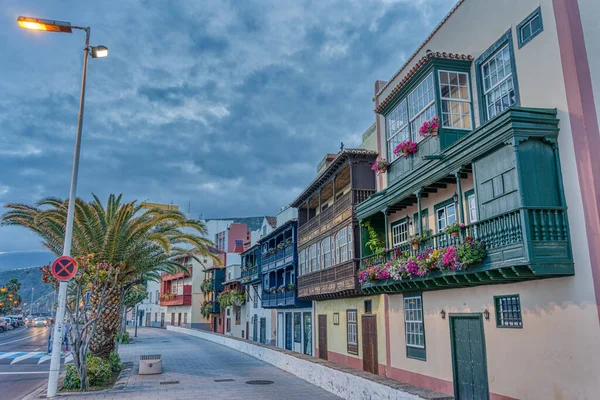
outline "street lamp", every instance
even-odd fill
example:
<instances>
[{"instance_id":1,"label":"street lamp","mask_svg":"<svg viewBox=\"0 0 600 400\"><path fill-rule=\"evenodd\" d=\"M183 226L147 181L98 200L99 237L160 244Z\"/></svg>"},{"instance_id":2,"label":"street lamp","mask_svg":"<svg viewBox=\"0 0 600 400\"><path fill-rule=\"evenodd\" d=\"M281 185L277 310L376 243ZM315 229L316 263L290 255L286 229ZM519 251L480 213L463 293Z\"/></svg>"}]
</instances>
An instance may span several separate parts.
<instances>
[{"instance_id":1,"label":"street lamp","mask_svg":"<svg viewBox=\"0 0 600 400\"><path fill-rule=\"evenodd\" d=\"M88 56L91 52L93 58L107 57L108 49L104 46L91 47L89 43L90 33L90 27L73 26L68 22L41 19L31 17L19 16L17 20L18 26L24 29L64 33L72 33L73 29L85 31L85 41L83 67L77 129L73 165L70 188L64 244L63 255L70 256L71 248L76 191L79 164L84 106ZM62 339L64 335L63 328L68 281L61 281L59 285L59 296L54 329L52 336L53 341L48 386L47 397L51 398L56 396L60 364L60 355Z\"/></svg>"}]
</instances>

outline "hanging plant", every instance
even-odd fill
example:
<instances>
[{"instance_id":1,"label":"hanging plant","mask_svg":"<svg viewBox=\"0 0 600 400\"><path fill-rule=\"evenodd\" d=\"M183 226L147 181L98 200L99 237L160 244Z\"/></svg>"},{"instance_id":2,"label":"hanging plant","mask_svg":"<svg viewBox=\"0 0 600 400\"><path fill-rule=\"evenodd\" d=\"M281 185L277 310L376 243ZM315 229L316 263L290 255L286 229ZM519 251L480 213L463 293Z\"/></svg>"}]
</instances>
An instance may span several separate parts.
<instances>
[{"instance_id":1,"label":"hanging plant","mask_svg":"<svg viewBox=\"0 0 600 400\"><path fill-rule=\"evenodd\" d=\"M377 175L387 172L388 169L390 165L386 158L381 158L377 160L372 164L371 170L376 172Z\"/></svg>"},{"instance_id":2,"label":"hanging plant","mask_svg":"<svg viewBox=\"0 0 600 400\"><path fill-rule=\"evenodd\" d=\"M406 158L411 154L413 154L417 152L418 146L416 142L409 140L405 140L401 142L400 142L393 151L393 152L396 156L400 156L401 155L405 158Z\"/></svg>"}]
</instances>

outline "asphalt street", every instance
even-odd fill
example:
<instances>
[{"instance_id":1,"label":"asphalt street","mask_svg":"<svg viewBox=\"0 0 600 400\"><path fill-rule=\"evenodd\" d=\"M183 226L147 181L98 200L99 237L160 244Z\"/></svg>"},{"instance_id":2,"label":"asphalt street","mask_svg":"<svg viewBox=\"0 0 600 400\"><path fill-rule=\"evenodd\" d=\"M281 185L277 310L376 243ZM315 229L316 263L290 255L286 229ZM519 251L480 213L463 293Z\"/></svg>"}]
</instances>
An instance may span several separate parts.
<instances>
[{"instance_id":1,"label":"asphalt street","mask_svg":"<svg viewBox=\"0 0 600 400\"><path fill-rule=\"evenodd\" d=\"M44 327L21 327L10 331L0 333L0 377L1 399L21 399L47 381L50 362L47 352L47 345L49 330Z\"/></svg>"}]
</instances>

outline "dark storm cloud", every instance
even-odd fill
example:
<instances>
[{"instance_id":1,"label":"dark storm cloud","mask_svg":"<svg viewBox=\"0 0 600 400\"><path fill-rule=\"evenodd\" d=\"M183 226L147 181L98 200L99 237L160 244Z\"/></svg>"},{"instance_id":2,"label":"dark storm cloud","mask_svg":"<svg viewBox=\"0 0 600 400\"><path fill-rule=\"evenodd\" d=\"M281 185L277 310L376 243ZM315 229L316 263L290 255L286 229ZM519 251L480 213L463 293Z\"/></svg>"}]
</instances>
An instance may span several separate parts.
<instances>
[{"instance_id":1,"label":"dark storm cloud","mask_svg":"<svg viewBox=\"0 0 600 400\"><path fill-rule=\"evenodd\" d=\"M272 214L295 197L315 176L317 163L328 152L336 152L342 140L348 148L359 144L362 132L373 122L373 85L376 79L388 80L453 4L455 0L303 1L203 1L185 0L174 2L134 1L122 2L115 0L84 4L74 1L8 1L0 11L0 35L4 40L0 65L2 69L0 108L0 203L15 202L31 203L44 196L67 197L80 86L82 34L69 35L27 32L16 29L16 16L32 14L92 26L92 43L108 45L111 54L104 60L90 60L78 194L88 198L93 191L103 199L110 193L124 193L126 198L179 204L182 208L207 217ZM0 251L36 249L36 239L15 228L0 228Z\"/></svg>"}]
</instances>

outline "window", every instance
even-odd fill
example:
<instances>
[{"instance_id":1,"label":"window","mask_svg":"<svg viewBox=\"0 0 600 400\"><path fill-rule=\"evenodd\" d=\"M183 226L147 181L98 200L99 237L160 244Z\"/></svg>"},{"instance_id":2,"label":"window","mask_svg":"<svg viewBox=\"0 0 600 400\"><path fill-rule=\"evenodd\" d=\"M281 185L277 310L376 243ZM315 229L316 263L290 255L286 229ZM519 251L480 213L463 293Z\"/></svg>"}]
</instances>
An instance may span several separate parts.
<instances>
[{"instance_id":1,"label":"window","mask_svg":"<svg viewBox=\"0 0 600 400\"><path fill-rule=\"evenodd\" d=\"M187 325L187 313L184 313L184 325Z\"/></svg>"},{"instance_id":2,"label":"window","mask_svg":"<svg viewBox=\"0 0 600 400\"><path fill-rule=\"evenodd\" d=\"M236 307L235 322L236 325L240 325L241 323L241 309L240 307Z\"/></svg>"},{"instance_id":3,"label":"window","mask_svg":"<svg viewBox=\"0 0 600 400\"><path fill-rule=\"evenodd\" d=\"M294 312L294 342L297 343L301 343L302 339L302 331L301 314L300 312L296 312L295 314Z\"/></svg>"},{"instance_id":4,"label":"window","mask_svg":"<svg viewBox=\"0 0 600 400\"><path fill-rule=\"evenodd\" d=\"M435 104L434 81L433 74L430 74L423 82L408 95L408 101L409 121L410 121L413 140L419 142L422 138L418 133L418 132L423 123L435 117L437 113Z\"/></svg>"},{"instance_id":5,"label":"window","mask_svg":"<svg viewBox=\"0 0 600 400\"><path fill-rule=\"evenodd\" d=\"M407 352L407 357L412 358L425 359L425 340L423 320L422 299L421 295L417 295L404 298L404 306L405 328Z\"/></svg>"},{"instance_id":6,"label":"window","mask_svg":"<svg viewBox=\"0 0 600 400\"><path fill-rule=\"evenodd\" d=\"M518 43L518 47L521 48L522 47L536 36L543 31L543 25L541 13L541 9L539 7L522 22L517 26Z\"/></svg>"},{"instance_id":7,"label":"window","mask_svg":"<svg viewBox=\"0 0 600 400\"><path fill-rule=\"evenodd\" d=\"M392 152L398 144L404 140L410 139L410 134L408 120L407 102L406 99L398 104L386 117L386 130L388 146L387 147L388 153L387 157L390 162L398 157Z\"/></svg>"},{"instance_id":8,"label":"window","mask_svg":"<svg viewBox=\"0 0 600 400\"><path fill-rule=\"evenodd\" d=\"M319 259L318 254L318 244L316 243L310 246L310 268L309 272L317 271L318 269L318 263Z\"/></svg>"},{"instance_id":9,"label":"window","mask_svg":"<svg viewBox=\"0 0 600 400\"><path fill-rule=\"evenodd\" d=\"M401 244L406 242L408 238L408 223L407 219L403 219L403 220L396 222L392 224L392 246L395 247Z\"/></svg>"},{"instance_id":10,"label":"window","mask_svg":"<svg viewBox=\"0 0 600 400\"><path fill-rule=\"evenodd\" d=\"M348 225L348 258L350 261L353 257L353 232L351 224L349 227Z\"/></svg>"},{"instance_id":11,"label":"window","mask_svg":"<svg viewBox=\"0 0 600 400\"><path fill-rule=\"evenodd\" d=\"M155 297L155 304L158 304L159 298L160 297L159 294L159 290L156 290Z\"/></svg>"},{"instance_id":12,"label":"window","mask_svg":"<svg viewBox=\"0 0 600 400\"><path fill-rule=\"evenodd\" d=\"M339 313L335 312L333 315L333 325L339 325Z\"/></svg>"},{"instance_id":13,"label":"window","mask_svg":"<svg viewBox=\"0 0 600 400\"><path fill-rule=\"evenodd\" d=\"M358 354L358 345L357 340L358 342L357 323L357 310L347 310L347 349L348 353L354 354Z\"/></svg>"},{"instance_id":14,"label":"window","mask_svg":"<svg viewBox=\"0 0 600 400\"><path fill-rule=\"evenodd\" d=\"M522 316L521 312L520 299L519 295L511 295L507 296L498 296L494 297L496 313L496 319L497 327L518 328L522 328Z\"/></svg>"},{"instance_id":15,"label":"window","mask_svg":"<svg viewBox=\"0 0 600 400\"><path fill-rule=\"evenodd\" d=\"M478 220L477 215L477 207L476 198L474 192L470 193L467 193L467 206L468 210L467 214L468 218L468 222L471 223L475 222Z\"/></svg>"},{"instance_id":16,"label":"window","mask_svg":"<svg viewBox=\"0 0 600 400\"><path fill-rule=\"evenodd\" d=\"M148 292L148 297L149 303L152 303L152 292Z\"/></svg>"},{"instance_id":17,"label":"window","mask_svg":"<svg viewBox=\"0 0 600 400\"><path fill-rule=\"evenodd\" d=\"M461 129L471 129L472 126L471 121L470 105L471 103L469 87L469 75L464 72L439 71L440 91L442 114L441 123L443 127Z\"/></svg>"},{"instance_id":18,"label":"window","mask_svg":"<svg viewBox=\"0 0 600 400\"><path fill-rule=\"evenodd\" d=\"M456 205L451 199L448 204L442 206L436 207L437 229L437 233L442 233L448 225L452 224L457 221L456 214Z\"/></svg>"},{"instance_id":19,"label":"window","mask_svg":"<svg viewBox=\"0 0 600 400\"><path fill-rule=\"evenodd\" d=\"M254 293L253 302L253 306L255 309L258 308L258 289L259 291L258 285L254 285L256 286L253 286Z\"/></svg>"},{"instance_id":20,"label":"window","mask_svg":"<svg viewBox=\"0 0 600 400\"><path fill-rule=\"evenodd\" d=\"M342 228L338 233L337 238L338 236L337 245L337 246L339 250L339 258L338 263L341 263L347 261L348 257L347 250L347 241L346 232L347 232L346 228Z\"/></svg>"},{"instance_id":21,"label":"window","mask_svg":"<svg viewBox=\"0 0 600 400\"><path fill-rule=\"evenodd\" d=\"M306 274L306 261L305 250L300 250L298 256L299 260L299 264L300 274L302 275Z\"/></svg>"},{"instance_id":22,"label":"window","mask_svg":"<svg viewBox=\"0 0 600 400\"><path fill-rule=\"evenodd\" d=\"M154 323L155 322L159 321L158 320L158 313L155 313Z\"/></svg>"},{"instance_id":23,"label":"window","mask_svg":"<svg viewBox=\"0 0 600 400\"><path fill-rule=\"evenodd\" d=\"M322 263L321 263L323 268L327 268L331 266L331 254L330 241L330 237L326 237L321 243L322 257Z\"/></svg>"},{"instance_id":24,"label":"window","mask_svg":"<svg viewBox=\"0 0 600 400\"><path fill-rule=\"evenodd\" d=\"M365 314L370 314L372 311L372 300L365 300L364 303Z\"/></svg>"}]
</instances>

